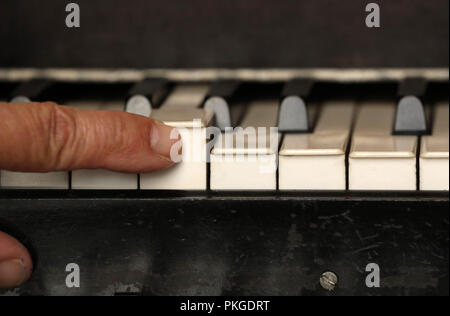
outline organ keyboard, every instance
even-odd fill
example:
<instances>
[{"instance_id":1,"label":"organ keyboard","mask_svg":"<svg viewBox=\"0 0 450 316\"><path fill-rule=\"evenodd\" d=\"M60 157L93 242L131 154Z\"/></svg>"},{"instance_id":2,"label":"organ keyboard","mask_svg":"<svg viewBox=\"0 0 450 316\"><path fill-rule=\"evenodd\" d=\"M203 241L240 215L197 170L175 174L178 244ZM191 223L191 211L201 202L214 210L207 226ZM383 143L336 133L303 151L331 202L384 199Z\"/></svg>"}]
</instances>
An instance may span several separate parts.
<instances>
[{"instance_id":1,"label":"organ keyboard","mask_svg":"<svg viewBox=\"0 0 450 316\"><path fill-rule=\"evenodd\" d=\"M59 172L44 174L29 174L1 171L1 188L97 190L271 190L357 190L396 191L435 190L448 191L448 100L432 100L432 134L419 137L423 130L417 126L417 135L398 134L395 127L403 110L396 109L395 95L377 101L375 96L367 98L362 90L352 98L343 99L339 94L316 96L317 102L306 102L306 96L310 95L312 80L292 81L283 87L282 82L269 89L267 85L234 81L214 83L178 83L160 79L147 79L130 89L131 99L124 95L122 99L103 100L90 97L88 91L96 88L94 84L87 88L87 97L83 99L83 89L72 91L81 93L72 102L70 95L65 95L67 105L82 109L109 110L123 111L154 118L179 128L183 141L183 161L173 168L150 174L140 175L122 174L101 170L78 170L71 173ZM20 98L35 99L45 90L48 96L49 84L42 80L35 80L18 87L10 98L15 98L20 90ZM206 129L209 125L218 127L219 133L207 135ZM130 101L138 95L148 97L152 102ZM249 144L252 136L247 134L249 128L255 129L255 144ZM239 141L236 126L244 129L244 141ZM54 83L51 88L57 100L58 83ZM279 127L274 138L269 131L275 127ZM252 85L253 89L241 89L245 84ZM157 94L156 90L165 97L151 97ZM238 108L239 115L229 115ZM262 136L264 144L257 143ZM264 170L268 163L271 171ZM295 100L286 100L294 95ZM412 110L418 110L414 104Z\"/></svg>"},{"instance_id":2,"label":"organ keyboard","mask_svg":"<svg viewBox=\"0 0 450 316\"><path fill-rule=\"evenodd\" d=\"M183 143L182 161L170 169L139 175L97 170L34 174L0 171L0 230L20 240L30 251L36 266L30 281L17 289L0 291L0 295L365 295L449 295L449 272L448 37L448 0L383 1L379 6L380 28L366 23L373 15L358 1L341 1L338 7L325 0L305 1L248 0L208 1L132 1L79 1L81 27L66 27L64 7L60 1L0 0L0 72L0 101L55 101L66 106L122 111L159 120L179 128ZM65 286L67 264L80 266L81 287L69 288ZM380 269L380 287L368 287L366 281L371 266ZM321 276L335 274L338 282L330 293L321 286Z\"/></svg>"}]
</instances>

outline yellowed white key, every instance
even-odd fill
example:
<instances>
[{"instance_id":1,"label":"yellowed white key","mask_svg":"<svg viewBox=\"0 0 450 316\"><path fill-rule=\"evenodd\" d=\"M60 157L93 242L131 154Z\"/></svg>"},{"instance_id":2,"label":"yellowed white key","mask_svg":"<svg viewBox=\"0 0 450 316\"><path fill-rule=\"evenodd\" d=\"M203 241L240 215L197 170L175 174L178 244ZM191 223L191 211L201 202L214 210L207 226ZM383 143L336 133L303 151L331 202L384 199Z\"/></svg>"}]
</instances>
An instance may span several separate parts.
<instances>
[{"instance_id":1,"label":"yellowed white key","mask_svg":"<svg viewBox=\"0 0 450 316\"><path fill-rule=\"evenodd\" d=\"M358 112L349 158L349 190L416 190L417 185L416 174L416 156L418 140L417 136L393 136L392 132L395 113L395 104L390 102L368 102L362 104Z\"/></svg>"},{"instance_id":2,"label":"yellowed white key","mask_svg":"<svg viewBox=\"0 0 450 316\"><path fill-rule=\"evenodd\" d=\"M142 190L207 190L207 142L206 129L212 121L213 113L199 108L166 108L153 110L152 114L152 118L159 120L170 126L177 127L181 136L182 148L181 162L167 169L140 175L140 186Z\"/></svg>"},{"instance_id":3,"label":"yellowed white key","mask_svg":"<svg viewBox=\"0 0 450 316\"><path fill-rule=\"evenodd\" d=\"M69 189L69 177L67 172L32 173L12 172L8 171L0 170L0 187L7 189Z\"/></svg>"},{"instance_id":4,"label":"yellowed white key","mask_svg":"<svg viewBox=\"0 0 450 316\"><path fill-rule=\"evenodd\" d=\"M162 121L167 125L176 127L181 135L182 149L181 161L170 168L146 174L141 174L140 179L140 186L142 190L207 190L207 140L206 129L211 123L213 116L212 112L199 107L209 91L209 87L204 85L182 85L175 88L158 110L157 108L150 113L152 118Z\"/></svg>"},{"instance_id":5,"label":"yellowed white key","mask_svg":"<svg viewBox=\"0 0 450 316\"><path fill-rule=\"evenodd\" d=\"M210 87L209 85L199 84L183 84L177 86L174 88L161 106L165 108L195 108L200 107L205 98L206 97Z\"/></svg>"},{"instance_id":6,"label":"yellowed white key","mask_svg":"<svg viewBox=\"0 0 450 316\"><path fill-rule=\"evenodd\" d=\"M346 153L349 140L352 122L355 106L355 102L351 101L337 101L325 103L322 107L316 127L313 133L307 134L286 134L279 155L279 190L346 190Z\"/></svg>"},{"instance_id":7,"label":"yellowed white key","mask_svg":"<svg viewBox=\"0 0 450 316\"><path fill-rule=\"evenodd\" d=\"M69 189L69 178L67 172L60 172L38 173L31 173L13 172L1 170L0 173L0 187L7 189Z\"/></svg>"},{"instance_id":8,"label":"yellowed white key","mask_svg":"<svg viewBox=\"0 0 450 316\"><path fill-rule=\"evenodd\" d=\"M134 190L138 189L138 178L136 174L127 174L97 169L99 170L77 170L72 172L72 180L71 178L72 189L77 190ZM111 101L107 102L91 101L72 102L67 104L78 109L95 110L99 110L124 111L124 101Z\"/></svg>"},{"instance_id":9,"label":"yellowed white key","mask_svg":"<svg viewBox=\"0 0 450 316\"><path fill-rule=\"evenodd\" d=\"M210 173L210 185L212 190L276 190L276 177L279 135L273 128L277 125L278 104L278 100L266 100L253 102L248 105L248 110L244 119L240 126L243 130L230 133L222 133L215 144L211 154Z\"/></svg>"},{"instance_id":10,"label":"yellowed white key","mask_svg":"<svg viewBox=\"0 0 450 316\"><path fill-rule=\"evenodd\" d=\"M419 167L420 173L420 190L426 190L449 191L449 102L440 103L435 106L433 128L431 136L425 136L422 138Z\"/></svg>"}]
</instances>

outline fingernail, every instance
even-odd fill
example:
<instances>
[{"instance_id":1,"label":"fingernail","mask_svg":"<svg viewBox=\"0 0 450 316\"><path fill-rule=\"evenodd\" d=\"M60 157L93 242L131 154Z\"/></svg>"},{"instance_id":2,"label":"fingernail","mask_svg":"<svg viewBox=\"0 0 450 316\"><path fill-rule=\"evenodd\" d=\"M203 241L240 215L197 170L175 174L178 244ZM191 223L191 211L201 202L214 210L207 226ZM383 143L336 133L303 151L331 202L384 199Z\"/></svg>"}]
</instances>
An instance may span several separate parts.
<instances>
[{"instance_id":1,"label":"fingernail","mask_svg":"<svg viewBox=\"0 0 450 316\"><path fill-rule=\"evenodd\" d=\"M170 155L171 149L174 144L180 140L180 136L176 128L166 125L159 121L155 120L155 124L152 125L150 138L151 138L150 144L153 151L163 159L172 162Z\"/></svg>"},{"instance_id":2,"label":"fingernail","mask_svg":"<svg viewBox=\"0 0 450 316\"><path fill-rule=\"evenodd\" d=\"M21 259L13 259L9 260L0 262L0 288L13 288L18 286L24 282L26 277L27 273L26 267Z\"/></svg>"}]
</instances>

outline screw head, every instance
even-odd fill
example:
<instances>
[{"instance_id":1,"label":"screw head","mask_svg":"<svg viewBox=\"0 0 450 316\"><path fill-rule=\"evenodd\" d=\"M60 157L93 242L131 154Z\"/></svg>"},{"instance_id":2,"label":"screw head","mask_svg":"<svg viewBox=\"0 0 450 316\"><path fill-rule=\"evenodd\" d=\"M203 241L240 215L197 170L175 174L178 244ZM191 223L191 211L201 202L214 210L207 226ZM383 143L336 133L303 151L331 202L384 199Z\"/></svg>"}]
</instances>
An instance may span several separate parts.
<instances>
[{"instance_id":1,"label":"screw head","mask_svg":"<svg viewBox=\"0 0 450 316\"><path fill-rule=\"evenodd\" d=\"M322 287L326 290L331 291L333 291L337 285L338 281L338 278L336 274L332 272L325 272L321 275L320 279L320 283Z\"/></svg>"}]
</instances>

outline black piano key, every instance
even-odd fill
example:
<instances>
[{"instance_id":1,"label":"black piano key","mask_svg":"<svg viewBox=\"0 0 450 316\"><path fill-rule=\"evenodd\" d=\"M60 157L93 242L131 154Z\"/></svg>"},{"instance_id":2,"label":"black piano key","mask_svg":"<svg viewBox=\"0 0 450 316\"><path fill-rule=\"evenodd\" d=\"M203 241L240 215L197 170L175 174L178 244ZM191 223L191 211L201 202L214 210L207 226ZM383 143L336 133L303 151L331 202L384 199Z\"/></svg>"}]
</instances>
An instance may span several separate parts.
<instances>
[{"instance_id":1,"label":"black piano key","mask_svg":"<svg viewBox=\"0 0 450 316\"><path fill-rule=\"evenodd\" d=\"M314 81L310 79L305 79L301 78L301 79L296 78L298 79L293 79L286 83L283 88L282 93L282 97L295 96L293 95L303 97L305 98L309 96L314 85Z\"/></svg>"},{"instance_id":2,"label":"black piano key","mask_svg":"<svg viewBox=\"0 0 450 316\"><path fill-rule=\"evenodd\" d=\"M15 84L17 83L0 81L0 102L7 102L8 98L10 98L11 94L11 93L17 85Z\"/></svg>"},{"instance_id":3,"label":"black piano key","mask_svg":"<svg viewBox=\"0 0 450 316\"><path fill-rule=\"evenodd\" d=\"M235 80L220 80L222 81L217 81L213 83L208 93L208 97L221 97L228 100L232 98L236 93L240 85L240 82Z\"/></svg>"},{"instance_id":4,"label":"black piano key","mask_svg":"<svg viewBox=\"0 0 450 316\"><path fill-rule=\"evenodd\" d=\"M427 133L428 126L423 99L425 95L428 82L423 78L407 78L400 83L398 89L398 101L394 129L394 134L411 135L419 135Z\"/></svg>"},{"instance_id":5,"label":"black piano key","mask_svg":"<svg viewBox=\"0 0 450 316\"><path fill-rule=\"evenodd\" d=\"M238 95L241 85L240 81L230 80L228 81L218 81L213 84L204 103L204 108L213 111L215 116L215 125L223 131L228 127L232 127L236 126L238 120L244 110L243 103L238 101Z\"/></svg>"},{"instance_id":6,"label":"black piano key","mask_svg":"<svg viewBox=\"0 0 450 316\"><path fill-rule=\"evenodd\" d=\"M10 98L10 102L23 102L40 101L45 91L46 91L53 85L52 81L45 79L32 79L34 80L27 81L20 84L17 88L12 91Z\"/></svg>"},{"instance_id":7,"label":"black piano key","mask_svg":"<svg viewBox=\"0 0 450 316\"><path fill-rule=\"evenodd\" d=\"M128 112L148 116L150 115L152 109L158 108L169 93L170 87L169 81L165 79L157 78L150 78L144 80L137 83L130 89L125 107L125 110Z\"/></svg>"},{"instance_id":8,"label":"black piano key","mask_svg":"<svg viewBox=\"0 0 450 316\"><path fill-rule=\"evenodd\" d=\"M428 82L423 78L407 78L400 82L398 89L398 96L401 97L410 95L414 95L418 97L422 97L424 96L427 89Z\"/></svg>"},{"instance_id":9,"label":"black piano key","mask_svg":"<svg viewBox=\"0 0 450 316\"><path fill-rule=\"evenodd\" d=\"M312 125L309 120L307 104L307 99L311 93L314 83L311 79L293 79L284 86L282 93L282 99L279 112L278 123L279 132L306 132L311 131Z\"/></svg>"}]
</instances>

